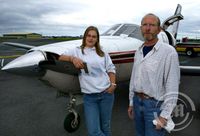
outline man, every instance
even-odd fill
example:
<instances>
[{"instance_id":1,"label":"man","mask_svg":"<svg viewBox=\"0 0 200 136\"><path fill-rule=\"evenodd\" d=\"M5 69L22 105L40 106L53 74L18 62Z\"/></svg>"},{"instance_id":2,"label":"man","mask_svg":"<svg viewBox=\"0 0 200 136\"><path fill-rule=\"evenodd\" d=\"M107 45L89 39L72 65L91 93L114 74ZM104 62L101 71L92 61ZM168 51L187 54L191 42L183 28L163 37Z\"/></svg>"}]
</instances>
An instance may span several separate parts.
<instances>
[{"instance_id":1,"label":"man","mask_svg":"<svg viewBox=\"0 0 200 136\"><path fill-rule=\"evenodd\" d=\"M167 133L164 127L169 119L171 118L171 114L173 110L176 105L178 94L179 83L180 77L180 73L178 57L177 53L174 48L170 45L163 42L160 39L159 41L157 36L161 30L160 23L160 19L156 15L149 13L142 18L141 25L141 31L145 41L139 48L135 54L134 63L130 83L129 99L130 101L128 110L128 114L130 118L134 118L135 122L136 132L136 136L163 136ZM157 125L155 125L151 122L155 119L157 121Z\"/></svg>"}]
</instances>

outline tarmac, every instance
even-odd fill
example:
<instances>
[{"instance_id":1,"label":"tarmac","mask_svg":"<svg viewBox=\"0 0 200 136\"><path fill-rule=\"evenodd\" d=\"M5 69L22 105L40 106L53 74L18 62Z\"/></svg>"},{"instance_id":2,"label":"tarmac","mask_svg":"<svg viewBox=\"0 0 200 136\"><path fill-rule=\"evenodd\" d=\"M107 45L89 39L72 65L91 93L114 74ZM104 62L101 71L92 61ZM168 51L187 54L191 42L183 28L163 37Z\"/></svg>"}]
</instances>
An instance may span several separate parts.
<instances>
[{"instance_id":1,"label":"tarmac","mask_svg":"<svg viewBox=\"0 0 200 136\"><path fill-rule=\"evenodd\" d=\"M25 77L4 72L0 70L0 136L87 136L87 133L85 125L83 109L83 105L81 104L76 107L77 110L80 114L81 118L81 122L80 127L76 132L72 133L66 132L63 126L64 120L67 113L67 103L69 99L68 97L57 97L57 90L54 88L45 84L41 81L36 78L30 77ZM192 118L191 122L186 125L181 126L181 130L178 130L178 123L176 127L176 131L171 132L168 136L198 136L200 133L199 127L200 125L200 87L200 76L181 76L180 88L180 92L185 94L191 101L190 102L194 103L195 109L189 110L192 114ZM117 88L115 92L115 101L113 109L112 122L112 136L134 136L134 125L133 121L129 119L127 114L128 102L128 91L129 83L125 82L120 84ZM189 58L183 55L182 59L182 63L193 63L190 65L200 65L199 57ZM14 51L5 53L6 50L2 51L0 43L0 56L11 54L15 54L19 51L14 50ZM5 63L13 59L11 58L5 60Z\"/></svg>"}]
</instances>

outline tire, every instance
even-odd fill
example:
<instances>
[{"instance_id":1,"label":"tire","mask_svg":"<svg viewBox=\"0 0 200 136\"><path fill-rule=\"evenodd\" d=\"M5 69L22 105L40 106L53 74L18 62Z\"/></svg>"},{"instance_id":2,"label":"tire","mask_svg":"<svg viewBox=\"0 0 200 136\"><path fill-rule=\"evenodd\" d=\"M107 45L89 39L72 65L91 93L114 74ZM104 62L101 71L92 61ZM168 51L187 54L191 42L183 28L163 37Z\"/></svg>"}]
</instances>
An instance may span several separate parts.
<instances>
[{"instance_id":1,"label":"tire","mask_svg":"<svg viewBox=\"0 0 200 136\"><path fill-rule=\"evenodd\" d=\"M71 133L75 131L79 128L80 124L80 115L78 114L77 122L75 122L75 117L74 113L69 113L66 117L64 121L64 127L67 132Z\"/></svg>"},{"instance_id":2,"label":"tire","mask_svg":"<svg viewBox=\"0 0 200 136\"><path fill-rule=\"evenodd\" d=\"M194 53L193 49L188 49L187 48L186 53L188 56L193 56L194 54Z\"/></svg>"}]
</instances>

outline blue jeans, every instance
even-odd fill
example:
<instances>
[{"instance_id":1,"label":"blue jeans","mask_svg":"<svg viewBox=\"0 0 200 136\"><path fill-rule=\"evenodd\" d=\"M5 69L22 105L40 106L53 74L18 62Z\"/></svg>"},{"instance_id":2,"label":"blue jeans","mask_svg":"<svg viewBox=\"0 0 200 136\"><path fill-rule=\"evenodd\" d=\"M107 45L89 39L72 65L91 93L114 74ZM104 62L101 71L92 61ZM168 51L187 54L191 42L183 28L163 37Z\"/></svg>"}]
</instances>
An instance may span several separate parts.
<instances>
[{"instance_id":1,"label":"blue jeans","mask_svg":"<svg viewBox=\"0 0 200 136\"><path fill-rule=\"evenodd\" d=\"M159 130L155 129L155 124L154 126L152 122L155 118L159 117L161 111L160 109L162 102L160 102L152 98L146 99L142 99L138 96L134 96L133 99L133 100L134 118L136 130L136 136L165 136L166 132L167 131L163 128Z\"/></svg>"},{"instance_id":2,"label":"blue jeans","mask_svg":"<svg viewBox=\"0 0 200 136\"><path fill-rule=\"evenodd\" d=\"M85 117L86 121L86 125L88 130L89 136L111 136L111 129L110 125L112 112L112 109L114 101L114 94L112 94L105 92L101 92L103 93L88 94L84 94L83 98L84 106Z\"/></svg>"}]
</instances>

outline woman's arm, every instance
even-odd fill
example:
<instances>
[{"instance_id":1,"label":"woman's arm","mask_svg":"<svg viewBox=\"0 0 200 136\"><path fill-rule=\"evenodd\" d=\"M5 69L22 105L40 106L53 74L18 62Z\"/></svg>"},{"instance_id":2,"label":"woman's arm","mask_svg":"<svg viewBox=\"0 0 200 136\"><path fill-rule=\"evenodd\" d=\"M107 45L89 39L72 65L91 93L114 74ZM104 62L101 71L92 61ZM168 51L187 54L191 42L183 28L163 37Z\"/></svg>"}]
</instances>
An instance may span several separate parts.
<instances>
[{"instance_id":1,"label":"woman's arm","mask_svg":"<svg viewBox=\"0 0 200 136\"><path fill-rule=\"evenodd\" d=\"M116 77L115 73L111 72L108 73L110 79L111 85L110 86L106 91L109 93L113 93L116 88Z\"/></svg>"},{"instance_id":2,"label":"woman's arm","mask_svg":"<svg viewBox=\"0 0 200 136\"><path fill-rule=\"evenodd\" d=\"M85 68L84 67L84 64L82 60L76 57L72 56L65 55L61 55L58 59L58 60L63 61L65 61L72 62L76 68L81 69Z\"/></svg>"},{"instance_id":3,"label":"woman's arm","mask_svg":"<svg viewBox=\"0 0 200 136\"><path fill-rule=\"evenodd\" d=\"M115 73L109 72L108 74L112 85L113 83L113 86L116 82L116 78Z\"/></svg>"},{"instance_id":4,"label":"woman's arm","mask_svg":"<svg viewBox=\"0 0 200 136\"><path fill-rule=\"evenodd\" d=\"M73 58L75 58L73 56L61 55L59 55L61 56L57 59L61 61L66 61L73 62Z\"/></svg>"}]
</instances>

